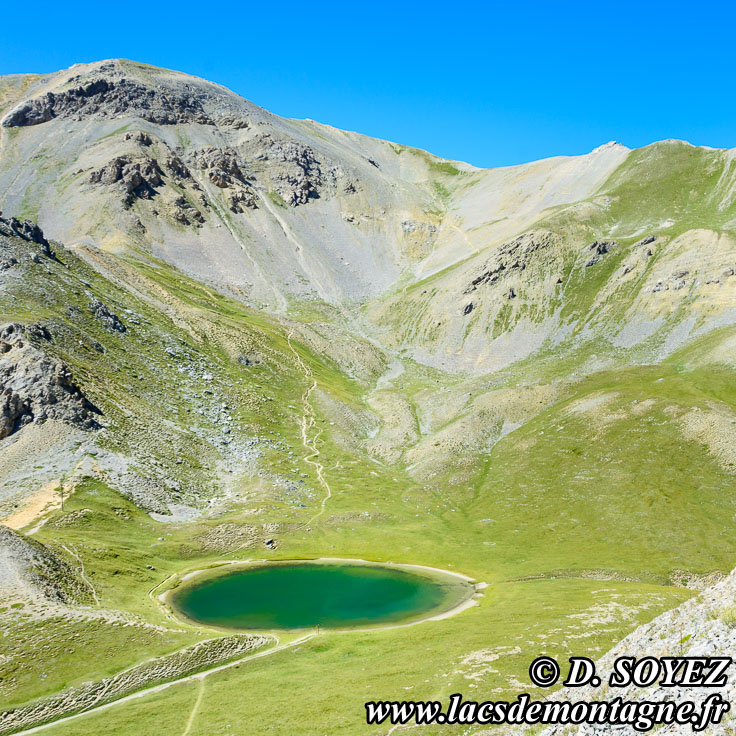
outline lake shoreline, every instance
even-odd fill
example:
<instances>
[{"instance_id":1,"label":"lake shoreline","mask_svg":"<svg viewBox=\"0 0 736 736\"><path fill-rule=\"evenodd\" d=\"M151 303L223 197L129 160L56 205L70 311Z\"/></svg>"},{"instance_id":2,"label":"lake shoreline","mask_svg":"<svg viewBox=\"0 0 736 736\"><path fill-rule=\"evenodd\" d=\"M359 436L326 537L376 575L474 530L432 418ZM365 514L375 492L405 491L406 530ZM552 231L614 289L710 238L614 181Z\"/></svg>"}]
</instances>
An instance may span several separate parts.
<instances>
[{"instance_id":1,"label":"lake shoreline","mask_svg":"<svg viewBox=\"0 0 736 736\"><path fill-rule=\"evenodd\" d=\"M418 564L366 560L361 558L320 557L316 558L302 558L229 560L214 563L205 567L178 573L163 581L158 587L166 585L166 589L153 597L166 613L187 624L219 631L288 632L305 631L312 627L305 626L289 627L255 627L224 626L208 623L189 617L173 600L177 591L181 594L181 586L194 587L194 581L206 576L213 578L225 577L227 569L257 570L288 566L311 565L322 565L363 566L397 571L428 580L435 584L453 585L464 593L448 607L438 605L427 611L425 615L411 615L401 619L372 624L358 624L354 626L324 626L325 631L343 633L405 627L427 622L444 620L479 605L478 601L482 596L482 590L488 585L459 572Z\"/></svg>"}]
</instances>

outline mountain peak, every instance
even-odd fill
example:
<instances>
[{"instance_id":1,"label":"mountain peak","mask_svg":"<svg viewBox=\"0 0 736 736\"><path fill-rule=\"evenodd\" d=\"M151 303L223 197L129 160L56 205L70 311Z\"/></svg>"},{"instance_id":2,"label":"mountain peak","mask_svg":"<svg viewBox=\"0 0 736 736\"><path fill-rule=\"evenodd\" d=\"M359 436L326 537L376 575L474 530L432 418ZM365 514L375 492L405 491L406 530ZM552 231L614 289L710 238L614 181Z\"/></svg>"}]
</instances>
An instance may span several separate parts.
<instances>
[{"instance_id":1,"label":"mountain peak","mask_svg":"<svg viewBox=\"0 0 736 736\"><path fill-rule=\"evenodd\" d=\"M226 88L189 75L119 59L76 65L65 71L47 77L30 91L35 94L16 105L2 120L3 127L20 127L40 124L59 117L78 119L119 117L126 114L157 124L199 123L211 126L222 117L255 112L262 110Z\"/></svg>"},{"instance_id":2,"label":"mountain peak","mask_svg":"<svg viewBox=\"0 0 736 736\"><path fill-rule=\"evenodd\" d=\"M610 150L622 149L626 149L626 147L616 141L612 140L595 148L591 153L597 153Z\"/></svg>"}]
</instances>

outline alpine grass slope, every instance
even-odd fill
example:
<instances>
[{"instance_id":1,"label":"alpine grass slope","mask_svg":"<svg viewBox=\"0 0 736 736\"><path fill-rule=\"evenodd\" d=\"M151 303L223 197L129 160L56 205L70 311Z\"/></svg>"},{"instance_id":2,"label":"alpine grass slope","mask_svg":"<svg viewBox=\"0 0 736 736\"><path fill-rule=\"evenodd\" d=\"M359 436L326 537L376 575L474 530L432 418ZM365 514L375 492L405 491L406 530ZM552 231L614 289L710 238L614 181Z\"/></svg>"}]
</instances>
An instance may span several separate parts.
<instances>
[{"instance_id":1,"label":"alpine grass slope","mask_svg":"<svg viewBox=\"0 0 736 736\"><path fill-rule=\"evenodd\" d=\"M53 722L48 736L108 733L211 734L369 734L362 703L372 699L442 700L455 691L485 699L531 691L526 668L537 654L599 656L636 628L722 578L736 565L736 153L666 140L635 151L610 143L589 153L489 171L310 121L280 119L214 83L128 61L113 59L51 74L0 77L0 477L0 734ZM233 559L345 557L421 564L458 571L486 584L471 609L446 620L368 632L235 636L178 620L157 599L186 572ZM732 627L732 610L718 604L711 615ZM708 626L691 630L693 647Z\"/></svg>"}]
</instances>

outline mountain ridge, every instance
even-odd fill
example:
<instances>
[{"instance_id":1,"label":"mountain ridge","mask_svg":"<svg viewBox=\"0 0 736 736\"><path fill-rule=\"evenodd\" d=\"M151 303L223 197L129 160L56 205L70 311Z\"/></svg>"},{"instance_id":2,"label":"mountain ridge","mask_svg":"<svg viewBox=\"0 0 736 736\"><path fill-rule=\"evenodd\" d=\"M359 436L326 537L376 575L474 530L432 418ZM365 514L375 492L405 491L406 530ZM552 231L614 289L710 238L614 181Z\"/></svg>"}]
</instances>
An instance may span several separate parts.
<instances>
[{"instance_id":1,"label":"mountain ridge","mask_svg":"<svg viewBox=\"0 0 736 736\"><path fill-rule=\"evenodd\" d=\"M257 110L257 116L266 118L269 122L280 121L278 125L286 125L291 129L286 131L291 139L306 126L318 126L322 132L329 128L340 140L334 142L329 148L333 155L345 155L340 153L344 148L339 144L348 139L353 156L358 155L361 159L370 158L370 154L377 156L384 154L383 167L389 166L388 176L392 187L398 186L405 187L420 187L420 191L406 192L402 197L406 199L405 194L410 195L407 202L409 209L406 215L417 214L421 216L420 222L422 227L431 229L437 225L421 214L423 210L436 210L442 207L441 201L443 189L433 190L427 171L427 166L448 167L449 172L465 169L465 173L484 171L460 162L456 163L443 159L438 159L425 152L400 146L384 141L369 138L358 133L350 133L316 123L307 123L303 121L283 121L223 87L216 85L179 73L161 72L150 66L144 66L137 63L112 61L113 62L96 62L92 64L72 67L64 72L47 75L30 90L24 90L16 95L15 103L11 109L5 109L3 120L7 129L8 116L18 108L28 104L29 91L33 93L29 96L35 100L52 89L67 86L78 77L94 75L99 75L100 71L107 68L111 72L118 70L139 72L143 70L145 74L157 76L164 74L164 82L170 75L186 84L195 83L204 85L208 89L216 89L227 97L232 106L244 106L247 111ZM416 240L416 238L406 238L402 232L399 236L393 231L400 223L394 223L386 227L379 227L379 234L382 239L395 242L391 247L392 254L392 260L399 259L396 265L403 263L402 269L407 265L406 252L407 244L394 241L401 240ZM38 218L53 235L62 238L65 242L72 243L79 238L79 232L66 228L60 232L54 232L54 222L44 222L43 212L27 214L40 214ZM353 218L353 222L361 222L361 214L371 218L375 217L375 212L342 212L328 215L331 229L341 229L336 221L336 215L346 218ZM395 269L388 275L389 281L386 281L386 275L381 275L381 268L377 267L373 258L373 269L378 275L376 288L380 290L396 280L398 273ZM261 228L265 227L265 232L275 239L280 237L279 230L284 230L280 223L263 223ZM129 240L135 240L132 226L123 224L122 230L123 238ZM412 151L409 157L408 166L403 162L395 162L397 151L400 153L406 151ZM99 228L93 226L90 231L89 227L84 235L100 241ZM397 204L384 196L379 208L384 208L389 204ZM357 293L376 292L371 287L365 286ZM355 237L355 231L347 235L343 232L340 236L349 240ZM335 298L335 291L333 287L331 296L323 291L322 297L327 296L330 301ZM420 243L409 243L408 248L416 250ZM334 254L331 259L333 263L330 268L341 268L339 263L334 263ZM337 293L346 289L345 284L337 285ZM380 189L375 182L370 182L372 190ZM409 255L409 263L421 254ZM366 146L370 147L368 154L359 149ZM375 210L378 203L371 201L371 210ZM366 172L364 165L360 175L365 178ZM111 238L109 234L102 237L102 242ZM389 156L385 155L387 148L392 152ZM52 110L41 115L53 115ZM307 238L313 238L313 234L307 234ZM275 226L277 234L272 234ZM310 143L315 144L313 136ZM367 240L376 240L369 236ZM328 143L323 139L320 143ZM180 217L186 217L179 212ZM359 236L359 240L366 239ZM429 237L427 243L433 238ZM17 206L19 200L15 200ZM256 234L252 235L256 237L260 237ZM440 170L439 174L445 173ZM427 186L431 187L428 192ZM460 165L460 169L455 168ZM308 280L312 277L307 276Z\"/></svg>"},{"instance_id":2,"label":"mountain ridge","mask_svg":"<svg viewBox=\"0 0 736 736\"><path fill-rule=\"evenodd\" d=\"M405 350L421 362L451 370L494 371L563 340L576 350L604 329L595 313L606 300L618 300L615 274L597 262L621 261L622 270L634 268L622 255L631 256L646 294L660 287L645 280L655 261L673 259L669 246L691 231L693 244L702 243L701 231L722 221L725 234L735 229L736 173L734 152L667 140L634 150L611 141L582 156L559 156L516 166L486 169L438 158L430 153L315 122L279 118L222 86L184 74L122 59L73 66L16 91L14 105L5 104L0 133L0 207L38 221L52 237L83 249L99 247L141 258L161 258L190 275L255 307L285 313L301 304L335 306L365 333L382 334L389 325L393 350ZM542 270L532 279L525 262L513 284L505 271L503 294L484 287L480 301L465 300L467 271L475 262L496 260L504 270L503 250L530 233L551 233L550 246L531 256L532 262L545 252L556 264L558 284L546 283ZM633 303L630 320L643 326L624 340L631 348L646 340L657 317L648 296ZM645 264L631 248L646 235L658 237L658 256ZM673 350L691 330L680 327L690 319L688 306L671 326ZM578 257L591 241L624 245L615 252ZM428 292L432 306L405 300L423 283L439 285ZM394 329L384 315L405 314L409 303L419 316ZM582 301L589 306L564 318L558 306ZM723 259L704 280L711 282L732 265ZM594 276L603 269L608 273L606 285ZM658 281L671 276L660 264ZM652 200L646 208L639 207L641 196ZM726 299L716 311L727 314Z\"/></svg>"}]
</instances>

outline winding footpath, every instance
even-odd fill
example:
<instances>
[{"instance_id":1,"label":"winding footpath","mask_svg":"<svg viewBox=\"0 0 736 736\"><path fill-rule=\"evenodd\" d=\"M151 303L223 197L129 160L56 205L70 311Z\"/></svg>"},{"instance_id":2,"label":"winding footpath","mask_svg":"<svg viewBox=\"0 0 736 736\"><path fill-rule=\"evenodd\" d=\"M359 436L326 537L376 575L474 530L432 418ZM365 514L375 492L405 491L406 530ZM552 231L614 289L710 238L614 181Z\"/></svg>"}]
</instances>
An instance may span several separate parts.
<instances>
[{"instance_id":1,"label":"winding footpath","mask_svg":"<svg viewBox=\"0 0 736 736\"><path fill-rule=\"evenodd\" d=\"M314 410L310 401L311 394L317 387L317 382L297 351L293 346L291 339L294 330L290 330L287 336L287 342L306 378L312 380L311 385L307 388L302 397L302 402L304 409L300 422L300 431L302 443L308 454L304 457L305 462L313 466L320 484L326 492L322 500L318 511L308 520L302 526L307 528L324 513L326 504L332 496L331 488L324 475L324 466L314 459L320 455L316 444L322 432L321 428L317 430L313 437L309 438L309 432L315 425L316 420Z\"/></svg>"}]
</instances>

